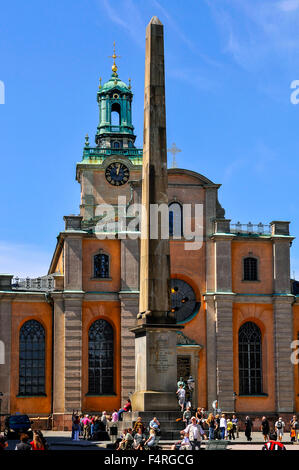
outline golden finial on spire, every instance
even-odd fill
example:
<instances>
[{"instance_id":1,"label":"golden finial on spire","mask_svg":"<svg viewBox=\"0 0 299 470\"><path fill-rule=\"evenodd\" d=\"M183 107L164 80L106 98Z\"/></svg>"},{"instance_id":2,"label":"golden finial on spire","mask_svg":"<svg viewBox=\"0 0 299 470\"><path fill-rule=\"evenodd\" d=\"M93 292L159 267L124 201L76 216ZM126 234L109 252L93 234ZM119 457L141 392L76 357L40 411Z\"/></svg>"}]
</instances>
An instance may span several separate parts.
<instances>
[{"instance_id":1,"label":"golden finial on spire","mask_svg":"<svg viewBox=\"0 0 299 470\"><path fill-rule=\"evenodd\" d=\"M85 147L89 147L89 138L88 134L86 134L85 139Z\"/></svg>"},{"instance_id":2,"label":"golden finial on spire","mask_svg":"<svg viewBox=\"0 0 299 470\"><path fill-rule=\"evenodd\" d=\"M100 77L99 80L99 90L102 86L102 77Z\"/></svg>"},{"instance_id":3,"label":"golden finial on spire","mask_svg":"<svg viewBox=\"0 0 299 470\"><path fill-rule=\"evenodd\" d=\"M129 83L129 87L127 88L131 89L131 78L128 79Z\"/></svg>"},{"instance_id":4,"label":"golden finial on spire","mask_svg":"<svg viewBox=\"0 0 299 470\"><path fill-rule=\"evenodd\" d=\"M117 65L115 63L115 59L118 58L122 57L117 55L116 56L115 49L115 42L114 40L113 47L114 47L113 50L113 55L108 57L113 58L113 62L112 69L114 75L115 75L116 77L118 68Z\"/></svg>"}]
</instances>

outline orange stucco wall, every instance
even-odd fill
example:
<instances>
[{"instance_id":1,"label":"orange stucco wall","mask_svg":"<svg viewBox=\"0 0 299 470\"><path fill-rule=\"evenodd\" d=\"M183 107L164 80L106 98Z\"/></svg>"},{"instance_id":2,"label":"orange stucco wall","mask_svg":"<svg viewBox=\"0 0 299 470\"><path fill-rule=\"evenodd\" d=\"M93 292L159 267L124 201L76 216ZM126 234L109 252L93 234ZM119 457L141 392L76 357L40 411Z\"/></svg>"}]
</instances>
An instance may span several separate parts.
<instances>
[{"instance_id":1,"label":"orange stucco wall","mask_svg":"<svg viewBox=\"0 0 299 470\"><path fill-rule=\"evenodd\" d=\"M294 384L295 404L295 408L298 413L299 411L299 364L294 364ZM297 303L296 303L293 308L293 314L294 312L293 319L293 323L294 327L293 332L293 339L296 340L298 339L299 329L299 304ZM299 354L297 354L296 359L299 359ZM299 345L295 348L299 350ZM295 351L294 348L293 351Z\"/></svg>"},{"instance_id":2,"label":"orange stucco wall","mask_svg":"<svg viewBox=\"0 0 299 470\"><path fill-rule=\"evenodd\" d=\"M120 254L121 246L119 240L113 240L83 239L82 255L83 259L82 267L83 271L82 272L83 290L91 292L104 292L117 292L120 290L121 260ZM97 254L101 249L110 256L110 276L111 280L93 279L93 256Z\"/></svg>"},{"instance_id":3,"label":"orange stucco wall","mask_svg":"<svg viewBox=\"0 0 299 470\"><path fill-rule=\"evenodd\" d=\"M52 311L50 305L45 302L15 302L12 303L12 338L11 361L11 413L19 412L27 414L42 415L48 415L51 411L52 355L51 356L52 333ZM19 333L20 329L25 322L32 319L39 321L45 329L46 353L45 360L46 382L46 396L30 397L18 397L19 381Z\"/></svg>"},{"instance_id":4,"label":"orange stucco wall","mask_svg":"<svg viewBox=\"0 0 299 470\"><path fill-rule=\"evenodd\" d=\"M82 329L83 333L82 340L82 364L86 364L82 369L82 407L83 411L93 412L100 411L118 409L120 408L120 302L91 302L84 302L82 308ZM107 321L112 325L114 333L114 395L106 396L88 396L88 332L92 323L99 319L103 319Z\"/></svg>"},{"instance_id":5,"label":"orange stucco wall","mask_svg":"<svg viewBox=\"0 0 299 470\"><path fill-rule=\"evenodd\" d=\"M232 291L238 293L249 293L260 294L258 293L271 294L273 291L273 249L271 241L256 241L247 239L243 241L232 241ZM254 282L250 281L243 281L243 264L242 259L248 256L258 257L258 264L259 280Z\"/></svg>"},{"instance_id":6,"label":"orange stucco wall","mask_svg":"<svg viewBox=\"0 0 299 470\"><path fill-rule=\"evenodd\" d=\"M273 323L273 308L271 304L240 304L234 304L233 314L234 360L234 389L239 395L239 389L238 338L238 333L241 326L248 321L255 322L260 329L262 336L262 354L263 392L268 395L264 397L246 397L238 396L236 400L236 411L241 412L263 412L267 411L271 412L275 410L275 381L273 361L274 353L274 345L273 340L274 336Z\"/></svg>"}]
</instances>

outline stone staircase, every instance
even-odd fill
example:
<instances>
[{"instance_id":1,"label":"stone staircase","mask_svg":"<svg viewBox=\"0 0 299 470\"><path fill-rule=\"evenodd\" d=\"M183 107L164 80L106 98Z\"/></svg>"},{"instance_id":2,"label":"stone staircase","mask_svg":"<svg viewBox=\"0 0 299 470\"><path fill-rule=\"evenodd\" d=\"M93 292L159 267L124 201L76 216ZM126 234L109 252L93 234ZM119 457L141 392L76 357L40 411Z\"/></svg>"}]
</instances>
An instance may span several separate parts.
<instances>
[{"instance_id":1,"label":"stone staircase","mask_svg":"<svg viewBox=\"0 0 299 470\"><path fill-rule=\"evenodd\" d=\"M131 412L123 413L123 421L118 422L118 437L122 430L129 427L133 428L134 424L139 416L141 417L144 425L148 428L149 427L149 423L155 415L160 423L161 435L160 440L176 440L180 438L180 431L185 428L185 423L181 420L180 422L175 420L182 417L182 413L178 411L169 411L149 412L136 412Z\"/></svg>"}]
</instances>

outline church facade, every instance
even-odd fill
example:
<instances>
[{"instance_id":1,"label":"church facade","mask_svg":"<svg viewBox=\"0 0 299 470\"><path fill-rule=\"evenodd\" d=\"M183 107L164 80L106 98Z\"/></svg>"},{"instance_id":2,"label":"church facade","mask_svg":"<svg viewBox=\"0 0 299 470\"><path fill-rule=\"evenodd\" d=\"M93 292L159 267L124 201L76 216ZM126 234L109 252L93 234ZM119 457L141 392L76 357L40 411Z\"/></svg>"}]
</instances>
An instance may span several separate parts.
<instances>
[{"instance_id":1,"label":"church facade","mask_svg":"<svg viewBox=\"0 0 299 470\"><path fill-rule=\"evenodd\" d=\"M34 416L52 415L55 429L70 428L72 411L95 412L119 408L135 389L135 367L134 334L130 331L135 325L139 307L139 226L133 223L134 215L129 209L141 201L142 169L142 149L136 148L132 114L132 88L120 80L114 63L112 77L98 90L99 122L95 138L96 147L91 147L87 135L81 161L77 163L76 178L81 188L80 215L64 216L65 227L57 237L57 243L47 275L36 279L19 279L7 274L0 275L0 390L2 394L2 413L9 414L19 412ZM299 295L295 293L290 277L290 249L293 239L289 231L289 221L274 221L268 224L231 224L218 200L219 186L201 174L185 169L173 168L168 170L168 188L171 278L170 287L171 308L180 327L177 332L178 377L195 379L194 405L210 409L213 401L217 399L222 410L239 414L286 415L299 411L298 367L292 343L299 338ZM185 206L197 203L203 207L203 241L200 250L186 250L182 227ZM110 206L115 210L105 231L98 229ZM129 228L115 225L123 208Z\"/></svg>"}]
</instances>

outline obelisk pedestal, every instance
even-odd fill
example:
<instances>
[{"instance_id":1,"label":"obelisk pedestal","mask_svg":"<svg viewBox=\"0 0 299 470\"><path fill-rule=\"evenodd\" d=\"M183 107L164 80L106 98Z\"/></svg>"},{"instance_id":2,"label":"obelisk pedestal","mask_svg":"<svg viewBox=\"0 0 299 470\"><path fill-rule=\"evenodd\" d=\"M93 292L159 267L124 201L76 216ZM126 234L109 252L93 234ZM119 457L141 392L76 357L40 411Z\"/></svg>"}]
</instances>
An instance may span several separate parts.
<instances>
[{"instance_id":1,"label":"obelisk pedestal","mask_svg":"<svg viewBox=\"0 0 299 470\"><path fill-rule=\"evenodd\" d=\"M133 410L144 411L172 411L177 409L176 385L177 377L176 331L181 328L176 325L175 315L170 312L170 258L169 239L162 238L161 219L157 218L158 230L158 237L152 238L151 231L150 207L154 204L168 204L167 191L168 187L166 129L163 26L157 17L153 17L146 30L145 85L144 112L144 137L142 187L142 203L144 207L141 224L140 265L140 299L137 326L131 330L135 333L135 392L131 398Z\"/></svg>"}]
</instances>

